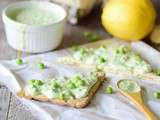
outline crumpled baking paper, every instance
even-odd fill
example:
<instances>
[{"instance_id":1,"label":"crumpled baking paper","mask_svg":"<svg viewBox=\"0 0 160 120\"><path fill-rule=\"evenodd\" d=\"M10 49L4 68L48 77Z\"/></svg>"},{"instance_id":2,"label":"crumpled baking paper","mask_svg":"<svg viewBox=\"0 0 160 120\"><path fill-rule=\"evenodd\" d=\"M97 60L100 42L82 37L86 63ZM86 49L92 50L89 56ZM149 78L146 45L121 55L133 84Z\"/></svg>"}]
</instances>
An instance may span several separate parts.
<instances>
[{"instance_id":1,"label":"crumpled baking paper","mask_svg":"<svg viewBox=\"0 0 160 120\"><path fill-rule=\"evenodd\" d=\"M32 100L28 100L23 98L19 98L23 104L27 105L35 117L40 120L98 120L147 120L143 113L139 111L133 103L127 98L122 95L116 91L116 81L125 78L125 76L120 78L115 76L108 76L108 81L106 81L100 89L95 95L90 104L86 108L78 109L42 102ZM63 50L54 52L31 56L23 58L24 64L20 66L16 65L15 60L10 61L6 60L0 62L0 81L4 83L12 92L15 96L17 92L26 85L27 81L31 79L47 79L55 77L53 76L71 75L78 72L87 72L86 69L80 69L68 66L69 65L61 65L56 62L59 57L64 56L69 54L68 50ZM143 97L145 100L145 102L156 115L160 117L160 100L155 99L153 95L154 91L160 90L160 85L152 84L145 82L140 81L139 83L143 88ZM133 49L141 54L145 59L149 61L152 66L160 68L160 53L154 49L143 42L135 42L131 44ZM115 93L111 95L105 94L104 90L107 85L112 85L115 89ZM39 70L36 65L40 62L43 62L48 65L48 68L44 70Z\"/></svg>"}]
</instances>

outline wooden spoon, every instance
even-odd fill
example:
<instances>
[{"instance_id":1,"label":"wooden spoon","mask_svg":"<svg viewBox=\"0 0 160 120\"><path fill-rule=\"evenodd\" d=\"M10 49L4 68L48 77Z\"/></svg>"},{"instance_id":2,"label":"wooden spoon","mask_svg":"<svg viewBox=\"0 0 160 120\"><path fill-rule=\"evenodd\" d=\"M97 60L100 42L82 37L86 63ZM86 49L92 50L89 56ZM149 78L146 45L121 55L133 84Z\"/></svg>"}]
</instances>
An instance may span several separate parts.
<instances>
[{"instance_id":1,"label":"wooden spoon","mask_svg":"<svg viewBox=\"0 0 160 120\"><path fill-rule=\"evenodd\" d=\"M141 87L134 81L138 86L139 87L136 91L130 92L124 90L119 87L120 83L126 81L126 80L122 80L121 80L117 82L117 86L119 91L125 96L129 98L131 101L132 99L133 104L134 102L135 104L139 109L139 110L145 114L148 120L159 120L154 114L144 103L143 99L142 98L141 91ZM129 81L131 80L127 80L128 82Z\"/></svg>"}]
</instances>

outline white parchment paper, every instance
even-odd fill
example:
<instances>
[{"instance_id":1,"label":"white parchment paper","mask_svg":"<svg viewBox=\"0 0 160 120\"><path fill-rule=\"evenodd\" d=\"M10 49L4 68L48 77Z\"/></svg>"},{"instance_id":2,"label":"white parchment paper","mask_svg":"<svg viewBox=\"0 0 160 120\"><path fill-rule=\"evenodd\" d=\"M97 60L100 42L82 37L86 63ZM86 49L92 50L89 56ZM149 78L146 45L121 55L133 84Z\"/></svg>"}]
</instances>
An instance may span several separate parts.
<instances>
[{"instance_id":1,"label":"white parchment paper","mask_svg":"<svg viewBox=\"0 0 160 120\"><path fill-rule=\"evenodd\" d=\"M116 81L122 78L114 76L108 76L110 81L111 82L105 82L98 92L96 94L91 103L88 107L81 109L77 109L69 107L62 106L46 103L36 101L32 101L21 98L18 98L26 105L27 105L35 117L40 120L98 120L146 120L145 116L138 110L132 102L115 90L115 93L111 95L105 94L104 90L106 86L111 85L115 88ZM86 72L89 70L75 68L71 68L70 66L65 65L61 65L56 62L58 57L64 56L69 54L69 52L65 50L61 50L63 51L58 51L27 57L23 59L25 64L21 66L16 65L15 60L9 61L1 61L0 68L0 81L4 83L14 94L26 85L27 81L31 79L42 79L51 78L55 76L70 75L79 72ZM132 48L139 53L155 67L160 68L160 53L146 44L142 42L136 42L131 44ZM146 82L144 83L140 81L139 84L144 88L143 93L144 98L146 103L156 115L160 117L160 100L156 100L153 96L153 92L160 89L160 85L150 84ZM44 70L38 70L36 65L40 62L47 64L48 68Z\"/></svg>"}]
</instances>

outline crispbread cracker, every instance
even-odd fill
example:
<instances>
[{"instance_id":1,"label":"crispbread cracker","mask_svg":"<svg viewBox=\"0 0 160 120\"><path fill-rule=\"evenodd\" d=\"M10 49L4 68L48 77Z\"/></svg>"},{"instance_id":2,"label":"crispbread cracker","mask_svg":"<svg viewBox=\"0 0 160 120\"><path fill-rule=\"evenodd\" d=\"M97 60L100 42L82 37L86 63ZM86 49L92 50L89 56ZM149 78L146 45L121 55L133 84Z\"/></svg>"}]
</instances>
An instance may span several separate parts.
<instances>
[{"instance_id":1,"label":"crispbread cracker","mask_svg":"<svg viewBox=\"0 0 160 120\"><path fill-rule=\"evenodd\" d=\"M40 101L44 102L48 102L60 105L63 105L77 108L81 108L85 107L89 104L92 99L94 95L105 79L105 75L102 71L100 74L99 72L98 79L98 80L90 90L88 96L87 96L84 98L79 99L67 100L68 101L57 99L50 99L43 95L33 96L28 94L25 90L21 90L21 91L17 93L18 96L23 97L27 99L31 99Z\"/></svg>"},{"instance_id":2,"label":"crispbread cracker","mask_svg":"<svg viewBox=\"0 0 160 120\"><path fill-rule=\"evenodd\" d=\"M152 73L147 73L143 74L133 73L129 71L125 70L120 70L114 69L110 67L104 67L104 72L108 74L109 76L109 74L119 76L126 76L124 77L129 78L134 77L139 79L144 80L149 83L154 84L160 84L160 76L158 76ZM64 57L58 60L60 61L57 62L64 64L66 64L78 67L83 67L81 68L85 67L90 68L95 68L96 66L97 65L87 64L83 64L81 61L75 60L72 59L71 61L69 57Z\"/></svg>"}]
</instances>

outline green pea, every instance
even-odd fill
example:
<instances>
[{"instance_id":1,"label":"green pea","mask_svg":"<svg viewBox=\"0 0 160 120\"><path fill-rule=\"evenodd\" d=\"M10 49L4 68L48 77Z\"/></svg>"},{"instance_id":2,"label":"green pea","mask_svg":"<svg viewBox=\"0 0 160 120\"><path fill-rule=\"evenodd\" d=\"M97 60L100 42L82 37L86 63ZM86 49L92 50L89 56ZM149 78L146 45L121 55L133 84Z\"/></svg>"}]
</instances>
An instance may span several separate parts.
<instances>
[{"instance_id":1,"label":"green pea","mask_svg":"<svg viewBox=\"0 0 160 120\"><path fill-rule=\"evenodd\" d=\"M117 47L116 53L121 54L126 54L128 52L128 48L126 46L122 46L118 48Z\"/></svg>"},{"instance_id":2,"label":"green pea","mask_svg":"<svg viewBox=\"0 0 160 120\"><path fill-rule=\"evenodd\" d=\"M91 36L90 40L93 42L97 41L103 38L99 35L97 34L96 34L92 36Z\"/></svg>"},{"instance_id":3,"label":"green pea","mask_svg":"<svg viewBox=\"0 0 160 120\"><path fill-rule=\"evenodd\" d=\"M155 93L154 91L154 97L158 99L160 99L160 91L156 91Z\"/></svg>"},{"instance_id":4,"label":"green pea","mask_svg":"<svg viewBox=\"0 0 160 120\"><path fill-rule=\"evenodd\" d=\"M53 82L51 82L51 88L55 89L60 88L60 85L55 81Z\"/></svg>"},{"instance_id":5,"label":"green pea","mask_svg":"<svg viewBox=\"0 0 160 120\"><path fill-rule=\"evenodd\" d=\"M79 51L81 55L84 55L87 51L83 48L82 47Z\"/></svg>"},{"instance_id":6,"label":"green pea","mask_svg":"<svg viewBox=\"0 0 160 120\"><path fill-rule=\"evenodd\" d=\"M43 63L39 63L38 66L38 68L42 70L43 69L45 69L45 65Z\"/></svg>"},{"instance_id":7,"label":"green pea","mask_svg":"<svg viewBox=\"0 0 160 120\"><path fill-rule=\"evenodd\" d=\"M112 94L113 92L113 88L111 87L107 87L105 90L106 93L108 94Z\"/></svg>"},{"instance_id":8,"label":"green pea","mask_svg":"<svg viewBox=\"0 0 160 120\"><path fill-rule=\"evenodd\" d=\"M99 58L99 63L102 64L106 62L106 59L102 57Z\"/></svg>"},{"instance_id":9,"label":"green pea","mask_svg":"<svg viewBox=\"0 0 160 120\"><path fill-rule=\"evenodd\" d=\"M86 31L82 34L84 34L84 36L88 38L92 36L93 34L93 33L89 31Z\"/></svg>"},{"instance_id":10,"label":"green pea","mask_svg":"<svg viewBox=\"0 0 160 120\"><path fill-rule=\"evenodd\" d=\"M71 89L75 89L76 87L77 86L73 83L71 82L67 84L67 88Z\"/></svg>"},{"instance_id":11,"label":"green pea","mask_svg":"<svg viewBox=\"0 0 160 120\"><path fill-rule=\"evenodd\" d=\"M94 42L101 39L103 38L98 34L95 34L89 31L85 31L84 34L84 36L90 40L92 42Z\"/></svg>"},{"instance_id":12,"label":"green pea","mask_svg":"<svg viewBox=\"0 0 160 120\"><path fill-rule=\"evenodd\" d=\"M23 64L23 60L19 58L19 59L16 60L16 64L21 65Z\"/></svg>"},{"instance_id":13,"label":"green pea","mask_svg":"<svg viewBox=\"0 0 160 120\"><path fill-rule=\"evenodd\" d=\"M75 80L81 80L81 76L80 75L76 75L75 78Z\"/></svg>"},{"instance_id":14,"label":"green pea","mask_svg":"<svg viewBox=\"0 0 160 120\"><path fill-rule=\"evenodd\" d=\"M40 86L44 84L44 82L40 80L36 80L35 79L28 81L31 82L29 83L36 86Z\"/></svg>"},{"instance_id":15,"label":"green pea","mask_svg":"<svg viewBox=\"0 0 160 120\"><path fill-rule=\"evenodd\" d=\"M142 60L139 54L135 53L133 56L136 61L141 62Z\"/></svg>"},{"instance_id":16,"label":"green pea","mask_svg":"<svg viewBox=\"0 0 160 120\"><path fill-rule=\"evenodd\" d=\"M39 85L43 85L44 83L40 80L38 80L34 82L36 83L34 84Z\"/></svg>"},{"instance_id":17,"label":"green pea","mask_svg":"<svg viewBox=\"0 0 160 120\"><path fill-rule=\"evenodd\" d=\"M76 84L76 87L83 86L85 85L85 81L83 80L78 80Z\"/></svg>"}]
</instances>

